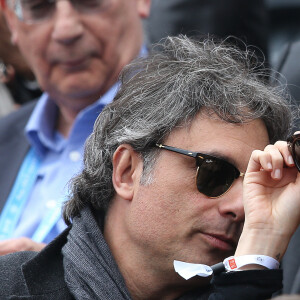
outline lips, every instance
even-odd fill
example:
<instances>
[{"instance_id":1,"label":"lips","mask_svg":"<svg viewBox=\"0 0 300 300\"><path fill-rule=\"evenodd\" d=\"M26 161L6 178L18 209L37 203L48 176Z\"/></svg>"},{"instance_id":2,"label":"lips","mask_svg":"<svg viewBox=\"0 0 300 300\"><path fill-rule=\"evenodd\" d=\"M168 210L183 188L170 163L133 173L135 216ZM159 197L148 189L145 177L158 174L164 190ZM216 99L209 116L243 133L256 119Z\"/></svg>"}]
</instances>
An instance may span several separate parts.
<instances>
[{"instance_id":1,"label":"lips","mask_svg":"<svg viewBox=\"0 0 300 300\"><path fill-rule=\"evenodd\" d=\"M91 63L91 59L95 56L90 52L84 52L84 51L80 53L69 53L63 52L65 53L61 53L57 52L55 57L49 58L49 62L50 62L52 66L58 66L67 70L79 69L84 68L89 64Z\"/></svg>"},{"instance_id":2,"label":"lips","mask_svg":"<svg viewBox=\"0 0 300 300\"><path fill-rule=\"evenodd\" d=\"M217 248L224 251L234 251L236 248L237 247L237 243L233 238L223 235L208 233L203 234L204 237L207 241L212 247Z\"/></svg>"},{"instance_id":3,"label":"lips","mask_svg":"<svg viewBox=\"0 0 300 300\"><path fill-rule=\"evenodd\" d=\"M62 60L59 64L64 67L67 68L79 68L85 65L85 64L87 60L86 58L81 58L77 59L74 59L63 61Z\"/></svg>"}]
</instances>

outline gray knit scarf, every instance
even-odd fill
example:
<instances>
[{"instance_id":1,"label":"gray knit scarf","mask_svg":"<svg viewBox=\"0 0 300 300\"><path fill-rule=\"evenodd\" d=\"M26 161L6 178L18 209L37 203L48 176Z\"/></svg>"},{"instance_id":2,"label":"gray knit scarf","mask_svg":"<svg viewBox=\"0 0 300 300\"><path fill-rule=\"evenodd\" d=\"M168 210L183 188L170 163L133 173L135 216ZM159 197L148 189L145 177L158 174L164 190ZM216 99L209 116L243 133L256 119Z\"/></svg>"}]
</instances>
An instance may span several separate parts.
<instances>
[{"instance_id":1,"label":"gray knit scarf","mask_svg":"<svg viewBox=\"0 0 300 300\"><path fill-rule=\"evenodd\" d=\"M81 212L81 216L74 218L72 227L68 235L68 241L62 249L65 275L65 280L70 291L74 298L79 300L84 299L93 299L114 300L125 299L130 300L131 298L121 274L107 244L106 243L99 227L90 209L86 208Z\"/></svg>"}]
</instances>

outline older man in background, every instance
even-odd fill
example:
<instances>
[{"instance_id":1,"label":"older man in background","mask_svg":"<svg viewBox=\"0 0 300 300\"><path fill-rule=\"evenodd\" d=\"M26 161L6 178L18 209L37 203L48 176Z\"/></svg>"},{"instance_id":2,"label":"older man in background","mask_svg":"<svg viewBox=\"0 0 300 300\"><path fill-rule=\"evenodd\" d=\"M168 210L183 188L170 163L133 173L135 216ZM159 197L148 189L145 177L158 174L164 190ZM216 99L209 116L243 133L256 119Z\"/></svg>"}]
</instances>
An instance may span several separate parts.
<instances>
[{"instance_id":1,"label":"older man in background","mask_svg":"<svg viewBox=\"0 0 300 300\"><path fill-rule=\"evenodd\" d=\"M0 241L0 255L21 250L39 250L64 229L64 222L60 219L61 204L65 199L69 179L81 169L83 147L86 137L91 133L95 119L107 103L111 102L118 87L117 79L122 68L134 58L144 53L141 18L149 16L150 0L133 0L47 1L1 0L2 5L12 36L12 42L18 46L35 75L44 93L37 102L26 106L0 121Z\"/></svg>"}]
</instances>

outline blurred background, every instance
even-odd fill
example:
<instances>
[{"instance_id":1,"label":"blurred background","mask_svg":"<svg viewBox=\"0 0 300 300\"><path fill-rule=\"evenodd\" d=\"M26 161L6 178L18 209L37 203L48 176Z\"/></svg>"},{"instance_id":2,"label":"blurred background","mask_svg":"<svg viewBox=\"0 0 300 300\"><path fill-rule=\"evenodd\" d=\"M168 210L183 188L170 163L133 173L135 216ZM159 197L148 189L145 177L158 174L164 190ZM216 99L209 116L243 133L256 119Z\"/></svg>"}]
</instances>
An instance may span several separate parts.
<instances>
[{"instance_id":1,"label":"blurred background","mask_svg":"<svg viewBox=\"0 0 300 300\"><path fill-rule=\"evenodd\" d=\"M152 5L150 17L144 23L147 42L149 45L168 35L176 35L182 33L194 37L198 37L210 35L219 38L225 38L229 36L239 37L240 41L232 38L231 40L238 46L245 50L244 43L251 46L250 48L255 52L264 67L270 68L271 80L273 84L279 83L284 85L289 93L294 104L299 106L300 102L300 0L152 0ZM294 126L293 130L300 128L300 115Z\"/></svg>"},{"instance_id":2,"label":"blurred background","mask_svg":"<svg viewBox=\"0 0 300 300\"><path fill-rule=\"evenodd\" d=\"M152 5L150 17L144 23L146 42L149 46L167 35L185 34L196 37L209 35L221 38L229 36L236 36L242 41L251 46L265 66L283 73L283 77L292 89L293 98L300 102L300 57L300 48L293 46L296 41L300 41L300 0L152 0ZM0 116L12 110L17 106L37 98L41 92L30 69L20 54L17 48L11 44L9 32L0 9ZM240 46L244 47L241 42Z\"/></svg>"},{"instance_id":3,"label":"blurred background","mask_svg":"<svg viewBox=\"0 0 300 300\"><path fill-rule=\"evenodd\" d=\"M32 72L17 48L11 42L11 36L2 11L0 6L0 117L7 114L15 109L19 106L31 101L40 96L41 92Z\"/></svg>"},{"instance_id":4,"label":"blurred background","mask_svg":"<svg viewBox=\"0 0 300 300\"><path fill-rule=\"evenodd\" d=\"M181 33L192 36L207 35L207 33L221 38L230 35L236 36L248 44L258 47L262 52L271 66L276 68L290 42L300 39L300 0L190 0L152 0L152 6L150 18L144 22L147 41L150 44L158 41L165 36L170 35L175 35Z\"/></svg>"}]
</instances>

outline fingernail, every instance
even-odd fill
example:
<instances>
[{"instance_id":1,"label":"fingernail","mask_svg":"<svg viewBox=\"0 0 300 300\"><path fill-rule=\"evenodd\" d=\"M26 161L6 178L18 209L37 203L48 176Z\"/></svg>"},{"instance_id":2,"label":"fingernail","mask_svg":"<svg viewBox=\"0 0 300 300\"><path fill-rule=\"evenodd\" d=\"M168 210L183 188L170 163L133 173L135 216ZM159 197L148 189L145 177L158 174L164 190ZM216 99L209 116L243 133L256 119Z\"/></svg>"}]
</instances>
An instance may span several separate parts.
<instances>
[{"instance_id":1,"label":"fingernail","mask_svg":"<svg viewBox=\"0 0 300 300\"><path fill-rule=\"evenodd\" d=\"M272 164L269 162L267 165L268 169L271 170L272 168Z\"/></svg>"},{"instance_id":2,"label":"fingernail","mask_svg":"<svg viewBox=\"0 0 300 300\"><path fill-rule=\"evenodd\" d=\"M281 171L279 170L281 169L276 169L274 173L274 178L280 178Z\"/></svg>"},{"instance_id":3,"label":"fingernail","mask_svg":"<svg viewBox=\"0 0 300 300\"><path fill-rule=\"evenodd\" d=\"M288 163L292 165L294 164L294 161L291 155L288 157Z\"/></svg>"}]
</instances>

